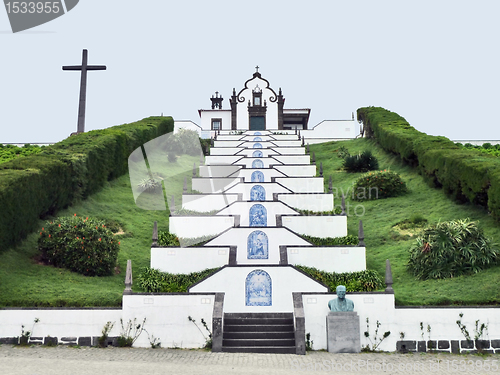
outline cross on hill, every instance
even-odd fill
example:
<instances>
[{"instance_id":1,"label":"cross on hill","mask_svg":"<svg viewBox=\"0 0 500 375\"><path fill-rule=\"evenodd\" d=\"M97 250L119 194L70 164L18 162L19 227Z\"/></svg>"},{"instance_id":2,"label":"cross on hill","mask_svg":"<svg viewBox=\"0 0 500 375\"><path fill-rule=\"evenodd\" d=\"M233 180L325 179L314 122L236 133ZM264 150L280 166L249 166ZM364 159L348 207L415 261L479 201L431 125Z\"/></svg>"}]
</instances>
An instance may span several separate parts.
<instances>
[{"instance_id":1,"label":"cross on hill","mask_svg":"<svg viewBox=\"0 0 500 375\"><path fill-rule=\"evenodd\" d=\"M77 134L84 132L85 118L86 97L87 75L87 71L92 70L106 70L106 66L102 65L87 65L87 59L88 51L84 48L82 55L82 64L75 66L63 66L62 69L65 70L76 70L81 71L81 78L80 91L79 106L77 128Z\"/></svg>"}]
</instances>

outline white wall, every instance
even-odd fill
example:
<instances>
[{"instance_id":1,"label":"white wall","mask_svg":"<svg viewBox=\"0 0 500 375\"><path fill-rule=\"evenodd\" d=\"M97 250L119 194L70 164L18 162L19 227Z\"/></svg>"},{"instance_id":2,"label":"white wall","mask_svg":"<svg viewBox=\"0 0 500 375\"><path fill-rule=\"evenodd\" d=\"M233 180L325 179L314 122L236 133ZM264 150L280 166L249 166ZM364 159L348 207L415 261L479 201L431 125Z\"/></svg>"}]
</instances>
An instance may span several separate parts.
<instances>
[{"instance_id":1,"label":"white wall","mask_svg":"<svg viewBox=\"0 0 500 375\"><path fill-rule=\"evenodd\" d=\"M303 291L311 291L324 292L328 289L292 267L288 266L278 266L274 267L266 266L262 266L246 267L226 267L209 278L191 288L190 292L220 291L225 293L224 304L224 313L237 312L293 312L293 307L292 292ZM263 270L270 275L272 283L272 306L245 306L245 280L248 274L256 269Z\"/></svg>"},{"instance_id":2,"label":"white wall","mask_svg":"<svg viewBox=\"0 0 500 375\"><path fill-rule=\"evenodd\" d=\"M283 155L304 155L305 153L305 148L303 147L277 147L272 149L275 150L280 154Z\"/></svg>"},{"instance_id":3,"label":"white wall","mask_svg":"<svg viewBox=\"0 0 500 375\"><path fill-rule=\"evenodd\" d=\"M251 196L251 190L253 186L258 185L262 186L265 190L266 194L266 201L273 201L273 193L290 193L290 190L283 187L283 186L276 183L255 183L250 182L250 176L248 176L248 182L244 183L240 183L226 190L227 193L239 193L243 194L242 200L250 200ZM248 172L252 172L252 170L248 170ZM269 171L262 171L265 172L271 172Z\"/></svg>"},{"instance_id":4,"label":"white wall","mask_svg":"<svg viewBox=\"0 0 500 375\"><path fill-rule=\"evenodd\" d=\"M325 120L320 123L316 125L311 129L307 130L301 130L301 135L303 135L307 143L311 143L308 138L324 139L324 142L334 138L339 139L354 139L359 133L359 125L356 120Z\"/></svg>"},{"instance_id":5,"label":"white wall","mask_svg":"<svg viewBox=\"0 0 500 375\"><path fill-rule=\"evenodd\" d=\"M242 149L235 147L213 147L211 148L210 149L210 154L211 156L222 155L234 155L238 153Z\"/></svg>"},{"instance_id":6,"label":"white wall","mask_svg":"<svg viewBox=\"0 0 500 375\"><path fill-rule=\"evenodd\" d=\"M218 136L216 141L215 139L214 143L214 147L236 147L240 146L243 142L236 137L234 138L229 136L225 136L223 140L223 136Z\"/></svg>"},{"instance_id":7,"label":"white wall","mask_svg":"<svg viewBox=\"0 0 500 375\"><path fill-rule=\"evenodd\" d=\"M427 332L427 324L431 326L430 340L461 340L465 340L456 322L459 318L459 314L463 312L462 322L473 335L476 320L480 320L479 324L484 323L489 323L488 334L484 339L500 339L500 322L498 318L500 311L499 307L458 307L424 308L419 307L403 308L394 308L394 294L381 294L361 293L357 294L347 293L346 297L354 301L354 310L360 315L360 338L362 347L370 343L364 335L366 329L366 318L369 318L370 336L373 340L377 319L381 324L379 331L379 336L387 331L391 332L390 336L383 341L379 349L385 351L396 351L396 342L401 340L400 331L405 334L404 340L422 340L420 326L421 321L424 326L424 335L423 340L429 340L429 336ZM328 301L336 298L336 294L303 294L303 301L305 317L306 333L311 333L311 338L314 342L314 350L327 349L326 336L326 316L328 312Z\"/></svg>"},{"instance_id":8,"label":"white wall","mask_svg":"<svg viewBox=\"0 0 500 375\"><path fill-rule=\"evenodd\" d=\"M314 177L316 174L316 165L275 165L274 168L289 177Z\"/></svg>"},{"instance_id":9,"label":"white wall","mask_svg":"<svg viewBox=\"0 0 500 375\"><path fill-rule=\"evenodd\" d=\"M234 226L234 217L222 216L170 216L169 221L169 232L176 235L177 237L188 238L194 238L203 236L216 235L224 231L225 230Z\"/></svg>"},{"instance_id":10,"label":"white wall","mask_svg":"<svg viewBox=\"0 0 500 375\"><path fill-rule=\"evenodd\" d=\"M114 327L109 336L115 336L119 335L119 320L122 315L122 309L44 309L5 309L0 310L0 337L14 337L21 336L21 325L25 326L24 331L32 331L34 321L35 317L39 319L39 323L35 324L31 337L44 337L48 336L60 338L65 337L96 336L101 336L101 332L105 324L109 321L116 322Z\"/></svg>"},{"instance_id":11,"label":"white wall","mask_svg":"<svg viewBox=\"0 0 500 375\"><path fill-rule=\"evenodd\" d=\"M252 164L255 159L260 159L263 163L264 167L262 168L269 168L274 165L281 165L281 163L272 157L264 158L266 157L258 158L246 157L239 160L234 163L236 165L241 165L248 169L252 168Z\"/></svg>"},{"instance_id":12,"label":"white wall","mask_svg":"<svg viewBox=\"0 0 500 375\"><path fill-rule=\"evenodd\" d=\"M211 155L205 157L205 164L208 165L223 165L232 164L241 159L242 159L242 156L224 155Z\"/></svg>"},{"instance_id":13,"label":"white wall","mask_svg":"<svg viewBox=\"0 0 500 375\"><path fill-rule=\"evenodd\" d=\"M199 168L199 173L200 177L226 177L232 174L241 169L241 166L223 165L201 165Z\"/></svg>"},{"instance_id":14,"label":"white wall","mask_svg":"<svg viewBox=\"0 0 500 375\"><path fill-rule=\"evenodd\" d=\"M293 192L298 193L324 193L324 185L323 177L309 177L311 178L303 177L293 177L283 178L279 177L274 180L289 189Z\"/></svg>"},{"instance_id":15,"label":"white wall","mask_svg":"<svg viewBox=\"0 0 500 375\"><path fill-rule=\"evenodd\" d=\"M242 168L238 171L231 175L231 177L239 177L244 179L244 182L251 182L251 177L252 173L257 169L252 169ZM270 169L261 169L260 171L263 173L264 177L264 182L271 182L271 177L284 177L284 174L280 172L273 168L268 168Z\"/></svg>"},{"instance_id":16,"label":"white wall","mask_svg":"<svg viewBox=\"0 0 500 375\"><path fill-rule=\"evenodd\" d=\"M151 334L160 339L162 347L198 348L204 346L205 339L196 326L188 320L188 315L194 319L204 334L208 335L200 321L202 317L207 323L209 328L212 329L212 321L214 301L214 293L198 295L181 294L165 295L140 294L123 296L123 318L125 323L135 318L141 322L146 317L145 329ZM134 345L138 347L151 347L147 335L144 331Z\"/></svg>"},{"instance_id":17,"label":"white wall","mask_svg":"<svg viewBox=\"0 0 500 375\"><path fill-rule=\"evenodd\" d=\"M229 254L229 247L186 247L182 248L168 247L153 247L151 250L151 268L159 269L161 271L176 274L187 274L200 271L209 268L221 267L228 264Z\"/></svg>"},{"instance_id":18,"label":"white wall","mask_svg":"<svg viewBox=\"0 0 500 375\"><path fill-rule=\"evenodd\" d=\"M225 177L215 177L213 178L192 178L192 189L198 191L202 193L214 193L221 192L228 189L232 186L236 184L241 182L241 178Z\"/></svg>"},{"instance_id":19,"label":"white wall","mask_svg":"<svg viewBox=\"0 0 500 375\"><path fill-rule=\"evenodd\" d=\"M365 247L355 247L351 246L339 247L297 247L287 246L288 263L294 265L301 265L309 267L314 267L320 270L339 273L348 272L353 272L366 270L366 251Z\"/></svg>"},{"instance_id":20,"label":"white wall","mask_svg":"<svg viewBox=\"0 0 500 375\"><path fill-rule=\"evenodd\" d=\"M276 155L272 157L279 161L283 164L288 165L307 165L311 164L310 155Z\"/></svg>"},{"instance_id":21,"label":"white wall","mask_svg":"<svg viewBox=\"0 0 500 375\"><path fill-rule=\"evenodd\" d=\"M240 215L240 226L249 226L249 212L252 206L256 204L260 204L266 208L267 212L267 227L276 226L276 215L280 214L281 215L299 215L296 211L288 207L281 202L265 201L252 201L248 202L244 201L240 201L232 204L228 207L218 212L217 215Z\"/></svg>"},{"instance_id":22,"label":"white wall","mask_svg":"<svg viewBox=\"0 0 500 375\"><path fill-rule=\"evenodd\" d=\"M257 149L249 148L243 148L245 149L240 149L240 152L238 152L238 155L243 155L248 157L252 157L253 152L257 150ZM263 156L263 157L267 157L271 155L276 155L277 153L275 149L258 149L258 150L262 152Z\"/></svg>"},{"instance_id":23,"label":"white wall","mask_svg":"<svg viewBox=\"0 0 500 375\"><path fill-rule=\"evenodd\" d=\"M278 139L274 141L271 142L278 147L301 147L302 145L301 140L287 140L289 139L282 140Z\"/></svg>"},{"instance_id":24,"label":"white wall","mask_svg":"<svg viewBox=\"0 0 500 375\"><path fill-rule=\"evenodd\" d=\"M279 200L296 209L312 211L317 212L321 212L332 211L334 208L334 198L333 194L321 193L314 194L302 193L298 193L292 194L286 193L284 194L278 194L278 200Z\"/></svg>"},{"instance_id":25,"label":"white wall","mask_svg":"<svg viewBox=\"0 0 500 375\"><path fill-rule=\"evenodd\" d=\"M182 208L185 209L200 212L207 212L215 210L219 210L238 200L238 194L229 194L225 193L223 194L182 194Z\"/></svg>"},{"instance_id":26,"label":"white wall","mask_svg":"<svg viewBox=\"0 0 500 375\"><path fill-rule=\"evenodd\" d=\"M342 237L347 235L347 217L338 215L339 216L282 216L282 225L297 233L311 236L324 238L325 237Z\"/></svg>"},{"instance_id":27,"label":"white wall","mask_svg":"<svg viewBox=\"0 0 500 375\"><path fill-rule=\"evenodd\" d=\"M211 130L211 118L222 118L222 129L227 129L225 130L231 129L231 110L209 109L207 110L201 110L200 114L201 118L200 123L201 121L201 127L205 130Z\"/></svg>"}]
</instances>

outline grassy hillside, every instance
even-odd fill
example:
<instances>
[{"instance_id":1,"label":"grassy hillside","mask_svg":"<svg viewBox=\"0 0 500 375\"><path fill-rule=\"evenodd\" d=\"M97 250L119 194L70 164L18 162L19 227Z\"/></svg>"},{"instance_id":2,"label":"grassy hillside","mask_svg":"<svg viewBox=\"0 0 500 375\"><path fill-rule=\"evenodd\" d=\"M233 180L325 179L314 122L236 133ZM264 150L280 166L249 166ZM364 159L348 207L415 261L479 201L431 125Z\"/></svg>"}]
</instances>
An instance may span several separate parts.
<instances>
[{"instance_id":1,"label":"grassy hillside","mask_svg":"<svg viewBox=\"0 0 500 375\"><path fill-rule=\"evenodd\" d=\"M311 146L311 153L315 152L318 163L323 162L326 190L328 186L328 176L332 176L334 193L350 192L345 204L350 206L348 229L350 234L356 234L359 219L363 219L367 252L367 267L384 274L385 270L385 260L390 259L392 267L396 300L399 305L497 304L500 300L500 291L496 286L500 281L500 267L498 266L468 277L458 277L446 280L436 280L418 281L406 271L405 266L412 240L410 235L392 228L398 223L417 213L426 218L429 224L461 218L468 218L479 221L486 234L493 239L495 243L500 244L500 226L488 213L486 209L468 204L460 205L445 196L442 190L430 188L412 167L402 164L399 159L383 151L374 140L358 139L357 140L325 143ZM410 193L400 197L361 202L352 200L352 184L362 174L356 173L348 173L341 171L342 159L338 158L336 151L340 146L344 146L353 154L369 149L378 158L380 169L387 169L400 173L410 189ZM364 212L364 216L356 216L354 210L358 204L356 212L360 215Z\"/></svg>"},{"instance_id":2,"label":"grassy hillside","mask_svg":"<svg viewBox=\"0 0 500 375\"><path fill-rule=\"evenodd\" d=\"M351 186L360 174L350 174L340 170L342 161L335 151L341 146L347 147L351 154L370 149L378 159L381 169L390 169L401 174L411 191L407 196L358 203L348 197L349 212L348 225L350 234L357 234L358 219L363 219L367 249L367 266L383 275L385 271L385 259L391 259L396 300L399 305L496 304L500 301L500 291L497 286L500 281L500 267L495 267L472 276L443 280L416 281L405 269L412 237L393 229L394 225L419 212L430 223L468 217L474 220L479 220L487 235L493 238L495 243L500 243L500 226L488 215L487 210L470 205L460 205L447 198L442 191L430 188L412 168L401 164L398 159L384 152L371 140L361 139L349 141L325 143L311 146L311 152L315 152L318 163L323 162L326 192L329 175L333 177L334 191L352 192ZM121 243L118 259L120 273L110 277L85 277L65 270L38 264L36 260L38 231L30 235L16 250L11 249L0 254L0 306L120 306L124 283L124 272L127 259L133 259L134 291L140 291L136 281L142 268L149 266L152 225L153 221L158 221L160 230L168 230L168 211L148 211L138 208L134 202L128 174L108 183L102 191L60 213L59 216L91 216L116 221L125 233L118 236ZM176 198L178 203L182 188L183 176L181 170L191 170L194 161L198 164L198 157L181 156L174 168L169 164L168 181L179 187ZM190 187L190 171L187 176ZM354 209L357 205L356 213L363 216L356 216ZM40 221L40 230L44 222Z\"/></svg>"},{"instance_id":3,"label":"grassy hillside","mask_svg":"<svg viewBox=\"0 0 500 375\"><path fill-rule=\"evenodd\" d=\"M125 272L127 259L132 259L134 279L138 277L141 269L150 265L150 248L152 240L153 221L157 221L160 230L168 230L168 219L169 211L149 211L141 209L135 204L131 188L130 179L128 173L108 183L102 190L68 209L59 212L57 216L71 216L76 213L80 217L98 217L118 224L125 234L117 235L120 245L117 274L109 277L86 277L67 270L38 264L37 259L37 241L39 232L46 221L39 221L39 230L32 234L15 249L10 249L0 254L0 306L120 306L124 285ZM162 174L168 180L169 185L177 185L176 202L180 202L184 174L191 178L193 162L199 163L199 158L184 155L174 164L166 162L169 171ZM166 193L175 193L169 188ZM139 290L136 284L133 290Z\"/></svg>"}]
</instances>

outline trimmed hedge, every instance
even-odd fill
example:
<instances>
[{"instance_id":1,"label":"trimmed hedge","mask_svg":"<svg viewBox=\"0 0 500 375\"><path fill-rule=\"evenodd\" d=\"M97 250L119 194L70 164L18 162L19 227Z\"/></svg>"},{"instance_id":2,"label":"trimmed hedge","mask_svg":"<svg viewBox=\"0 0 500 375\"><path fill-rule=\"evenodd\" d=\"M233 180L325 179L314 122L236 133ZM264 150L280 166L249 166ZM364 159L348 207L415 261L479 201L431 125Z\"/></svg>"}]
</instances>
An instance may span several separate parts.
<instances>
[{"instance_id":1,"label":"trimmed hedge","mask_svg":"<svg viewBox=\"0 0 500 375\"><path fill-rule=\"evenodd\" d=\"M469 202L487 207L493 216L498 220L500 219L500 161L497 157L486 154L482 154L459 146L448 139L440 136L431 136L416 130L402 117L395 113L379 107L358 108L357 115L358 121L363 121L366 137L374 137L383 149L400 156L402 160L418 168L421 173L432 186L442 188L449 195L460 202Z\"/></svg>"},{"instance_id":2,"label":"trimmed hedge","mask_svg":"<svg viewBox=\"0 0 500 375\"><path fill-rule=\"evenodd\" d=\"M0 217L0 251L16 245L30 233L37 229L38 220L54 214L60 209L67 207L77 199L85 198L101 189L106 182L126 173L128 168L127 163L130 153L148 141L173 130L174 124L172 117L150 117L137 122L79 134L68 138L58 143L45 148L38 154L16 159L0 164L0 205L2 209Z\"/></svg>"}]
</instances>

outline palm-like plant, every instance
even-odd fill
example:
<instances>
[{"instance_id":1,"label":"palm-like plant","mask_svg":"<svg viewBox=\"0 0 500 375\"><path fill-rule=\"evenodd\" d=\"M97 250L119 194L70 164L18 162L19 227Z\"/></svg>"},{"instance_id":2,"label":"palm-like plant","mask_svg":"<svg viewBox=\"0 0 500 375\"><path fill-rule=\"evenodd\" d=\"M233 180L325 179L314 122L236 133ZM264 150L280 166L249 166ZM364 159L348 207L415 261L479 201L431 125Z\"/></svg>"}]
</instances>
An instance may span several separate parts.
<instances>
[{"instance_id":1,"label":"palm-like plant","mask_svg":"<svg viewBox=\"0 0 500 375\"><path fill-rule=\"evenodd\" d=\"M497 263L500 259L499 252L478 226L478 222L473 222L467 219L439 223L426 228L410 249L410 256L407 268L419 279L437 279L448 278L466 274L476 273Z\"/></svg>"}]
</instances>

